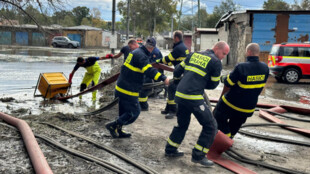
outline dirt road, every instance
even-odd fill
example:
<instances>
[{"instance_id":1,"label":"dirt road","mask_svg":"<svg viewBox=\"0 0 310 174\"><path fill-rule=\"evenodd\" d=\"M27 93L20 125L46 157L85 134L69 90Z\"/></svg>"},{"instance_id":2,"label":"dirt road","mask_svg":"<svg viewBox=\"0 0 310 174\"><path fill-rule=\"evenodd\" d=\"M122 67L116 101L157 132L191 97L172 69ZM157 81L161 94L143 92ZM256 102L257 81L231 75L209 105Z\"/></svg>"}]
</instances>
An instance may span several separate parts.
<instances>
[{"instance_id":1,"label":"dirt road","mask_svg":"<svg viewBox=\"0 0 310 174\"><path fill-rule=\"evenodd\" d=\"M46 112L39 115L24 115L19 113L21 118L27 121L35 133L49 136L64 145L74 149L82 151L113 163L119 166L123 166L133 173L143 173L120 159L80 139L71 136L58 130L39 124L41 122L48 122L89 137L103 144L125 153L134 159L154 169L160 173L167 174L173 173L177 174L182 173L231 173L231 172L217 165L212 168L204 168L191 162L191 150L195 144L201 130L201 127L194 116L184 141L180 147L185 153L184 157L173 159L164 156L164 149L166 140L175 124L176 126L176 119L167 120L160 114L160 110L164 107L166 101L163 99L149 99L150 110L142 113L134 124L125 127L125 130L134 133L131 139L112 139L104 127L105 123L117 117L117 106L110 110L94 116L80 116L72 114L52 113ZM310 152L309 148L305 147L272 142L257 139L238 134L235 138L234 147L239 152L251 158L263 160L268 163L308 173L310 173ZM18 133L14 130L0 126L1 135L0 144L1 162L0 173L34 173L25 149ZM39 139L38 140L44 154L54 173L114 173L94 163L88 162L80 158L64 152ZM277 128L246 128L249 130L259 133L283 137L297 140L301 140L309 142L309 138L304 137L294 133ZM258 173L278 173L274 171L241 163L244 166ZM257 111L252 118L248 119L248 123L264 123L265 121L258 117ZM289 124L305 128L309 128L309 123L302 123L294 121L284 120ZM208 91L209 97L218 97L221 90ZM265 103L278 103L277 101L264 98L260 98L260 102Z\"/></svg>"}]
</instances>

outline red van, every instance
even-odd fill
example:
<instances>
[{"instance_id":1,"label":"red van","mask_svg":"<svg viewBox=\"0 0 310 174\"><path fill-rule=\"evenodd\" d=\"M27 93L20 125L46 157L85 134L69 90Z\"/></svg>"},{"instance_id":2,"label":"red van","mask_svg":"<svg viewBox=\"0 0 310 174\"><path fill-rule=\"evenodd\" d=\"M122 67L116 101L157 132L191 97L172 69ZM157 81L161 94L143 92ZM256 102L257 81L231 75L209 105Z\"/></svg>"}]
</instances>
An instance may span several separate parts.
<instances>
[{"instance_id":1,"label":"red van","mask_svg":"<svg viewBox=\"0 0 310 174\"><path fill-rule=\"evenodd\" d=\"M269 54L268 61L268 65L270 69L271 75L275 77L278 82L296 83L302 78L310 78L310 43L283 43L281 44L274 44Z\"/></svg>"}]
</instances>

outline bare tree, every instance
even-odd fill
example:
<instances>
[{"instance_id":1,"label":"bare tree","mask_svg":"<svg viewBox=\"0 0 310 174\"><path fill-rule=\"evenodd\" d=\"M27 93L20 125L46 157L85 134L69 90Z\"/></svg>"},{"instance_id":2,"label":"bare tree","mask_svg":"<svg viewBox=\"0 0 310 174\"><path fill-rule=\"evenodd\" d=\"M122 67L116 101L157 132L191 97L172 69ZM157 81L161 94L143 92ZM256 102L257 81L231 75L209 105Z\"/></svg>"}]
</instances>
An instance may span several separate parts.
<instances>
[{"instance_id":1,"label":"bare tree","mask_svg":"<svg viewBox=\"0 0 310 174\"><path fill-rule=\"evenodd\" d=\"M56 11L62 9L63 1L64 0L45 0L43 4L42 0L0 0L0 7L8 9L15 9L20 11L25 15L28 17L37 25L38 29L44 31L44 30L40 24L35 17L28 13L25 9L30 5L32 5L36 7L40 10L43 15L48 11ZM10 21L8 17L8 16L3 15L3 17L9 21Z\"/></svg>"}]
</instances>

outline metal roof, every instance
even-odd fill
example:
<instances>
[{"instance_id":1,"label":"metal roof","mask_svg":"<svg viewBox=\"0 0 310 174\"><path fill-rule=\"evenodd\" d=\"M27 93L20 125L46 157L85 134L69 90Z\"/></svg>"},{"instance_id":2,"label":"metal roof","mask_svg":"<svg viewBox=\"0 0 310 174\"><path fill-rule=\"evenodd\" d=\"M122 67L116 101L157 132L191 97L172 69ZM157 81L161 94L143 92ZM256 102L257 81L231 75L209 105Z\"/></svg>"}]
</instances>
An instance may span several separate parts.
<instances>
[{"instance_id":1,"label":"metal roof","mask_svg":"<svg viewBox=\"0 0 310 174\"><path fill-rule=\"evenodd\" d=\"M75 30L93 30L102 31L102 29L100 28L93 27L84 25L80 25L80 26L66 27L62 28L64 29Z\"/></svg>"},{"instance_id":2,"label":"metal roof","mask_svg":"<svg viewBox=\"0 0 310 174\"><path fill-rule=\"evenodd\" d=\"M215 28L218 28L224 25L222 24L229 19L232 15L239 14L250 13L248 14L254 13L277 14L281 13L282 14L309 14L310 16L310 11L308 10L291 11L287 11L273 10L245 10L241 11L231 11L224 14L220 19L215 26Z\"/></svg>"},{"instance_id":3,"label":"metal roof","mask_svg":"<svg viewBox=\"0 0 310 174\"><path fill-rule=\"evenodd\" d=\"M196 28L195 33L207 33L212 34L216 34L219 32L215 29L217 28Z\"/></svg>"}]
</instances>

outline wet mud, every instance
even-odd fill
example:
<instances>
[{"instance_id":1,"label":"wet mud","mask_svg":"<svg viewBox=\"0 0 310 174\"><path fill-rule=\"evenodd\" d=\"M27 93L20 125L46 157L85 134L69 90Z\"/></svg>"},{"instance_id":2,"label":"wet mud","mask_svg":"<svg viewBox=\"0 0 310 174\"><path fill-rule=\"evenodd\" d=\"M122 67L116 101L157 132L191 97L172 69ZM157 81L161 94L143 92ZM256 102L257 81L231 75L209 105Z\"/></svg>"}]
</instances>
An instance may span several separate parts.
<instances>
[{"instance_id":1,"label":"wet mud","mask_svg":"<svg viewBox=\"0 0 310 174\"><path fill-rule=\"evenodd\" d=\"M197 140L201 130L201 126L193 116L189 129L180 149L185 152L185 156L180 158L168 158L164 156L164 148L168 137L176 123L176 118L168 120L159 111L164 108L167 100L155 98L149 98L150 111L142 112L136 122L123 128L127 131L132 133L132 139L113 139L105 128L105 124L116 119L118 115L118 106L97 115L83 116L77 113L89 112L104 106L114 99L114 84L106 87L98 92L98 100L95 104L91 102L91 94L84 95L82 101L77 98L71 99L66 102L44 100L40 97L33 98L33 89L25 89L12 92L3 92L0 96L0 110L13 116L24 120L29 124L35 134L45 135L70 148L84 152L108 161L124 168L132 173L139 174L143 172L115 156L83 140L40 123L47 122L89 137L98 142L120 151L139 162L144 164L163 174L196 173L220 173L227 174L231 172L217 165L212 168L204 168L191 162L191 151ZM234 140L233 148L252 159L263 161L267 163L300 171L310 174L310 148L306 147L268 141L237 134ZM16 130L0 125L0 173L35 173L19 133ZM50 166L54 173L115 173L95 163L90 162L63 151L41 139L37 139L40 146ZM259 99L260 103L281 104L310 108L308 104L300 103L297 98L304 95L309 96L307 85L301 84L294 86L275 84L271 78L267 88ZM296 140L310 142L309 138L280 128L260 127L243 129L260 134L276 136ZM109 62L103 62L100 66L108 68L102 75L102 79L114 74L119 71L119 67L122 63L122 59L118 59L115 67L108 66ZM256 166L246 164L230 159L258 173L267 174L278 172ZM214 90L207 91L209 98L219 98L223 86L221 83L218 88ZM309 129L309 124L278 117L288 123L302 128ZM258 111L246 123L265 123L268 122L258 117ZM286 95L268 91L273 90L277 91L281 89L297 95L288 99ZM72 70L74 62L66 64L67 72ZM74 85L72 94L79 92L79 86ZM82 71L74 83L78 84L83 75ZM228 73L231 68L226 68L222 74ZM299 90L288 90L292 87ZM231 158L223 154L224 158ZM37 71L32 72L38 76ZM307 115L302 118L309 118Z\"/></svg>"}]
</instances>

